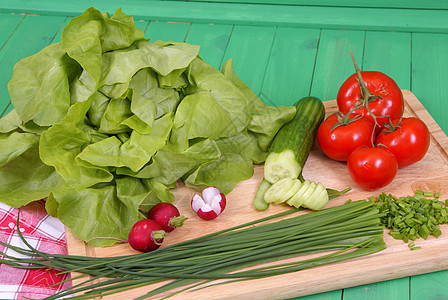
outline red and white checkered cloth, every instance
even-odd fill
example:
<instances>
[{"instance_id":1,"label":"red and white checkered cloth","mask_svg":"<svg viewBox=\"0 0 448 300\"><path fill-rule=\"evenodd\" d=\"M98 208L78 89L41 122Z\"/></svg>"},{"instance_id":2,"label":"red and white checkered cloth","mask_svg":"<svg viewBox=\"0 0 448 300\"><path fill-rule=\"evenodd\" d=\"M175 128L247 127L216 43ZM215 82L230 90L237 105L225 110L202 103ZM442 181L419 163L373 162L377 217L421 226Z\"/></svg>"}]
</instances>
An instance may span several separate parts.
<instances>
[{"instance_id":1,"label":"red and white checkered cloth","mask_svg":"<svg viewBox=\"0 0 448 300\"><path fill-rule=\"evenodd\" d=\"M29 297L35 299L41 299L51 295L60 290L70 287L70 282L54 286L51 285L68 279L68 274L57 274L58 270L38 269L31 270L15 268L0 264L0 299L25 299L22 297ZM57 219L50 216L45 212L45 201L38 201L29 204L21 209L20 214L20 229L27 242L40 251L55 254L67 254L65 231L63 224ZM26 248L17 233L16 226L18 209L12 208L0 202L0 240L6 243ZM4 252L9 255L18 256L18 253L8 248L7 250L0 244L0 251Z\"/></svg>"}]
</instances>

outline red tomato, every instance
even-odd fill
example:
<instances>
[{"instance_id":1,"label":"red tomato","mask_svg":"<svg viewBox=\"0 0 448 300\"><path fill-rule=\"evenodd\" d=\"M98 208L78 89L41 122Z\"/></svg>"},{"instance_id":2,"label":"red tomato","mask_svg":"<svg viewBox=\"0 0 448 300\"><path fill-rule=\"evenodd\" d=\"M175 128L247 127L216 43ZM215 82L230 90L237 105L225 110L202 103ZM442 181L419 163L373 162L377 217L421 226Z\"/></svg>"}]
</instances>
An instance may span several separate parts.
<instances>
[{"instance_id":1,"label":"red tomato","mask_svg":"<svg viewBox=\"0 0 448 300\"><path fill-rule=\"evenodd\" d=\"M332 159L340 161L347 161L348 158L351 152L360 146L368 146L372 145L372 133L374 128L373 124L361 116L352 114L348 116L348 120L344 120L343 116L334 113L327 118L319 127L317 133L317 140L322 152ZM333 129L333 126L341 122L339 126Z\"/></svg>"},{"instance_id":2,"label":"red tomato","mask_svg":"<svg viewBox=\"0 0 448 300\"><path fill-rule=\"evenodd\" d=\"M358 185L368 190L375 190L384 187L393 181L398 171L398 164L394 155L388 150L382 147L359 147L352 152L348 159L347 164L348 170L351 177Z\"/></svg>"},{"instance_id":3,"label":"red tomato","mask_svg":"<svg viewBox=\"0 0 448 300\"><path fill-rule=\"evenodd\" d=\"M420 161L425 155L429 147L430 139L429 131L424 122L417 118L411 117L407 118L403 118L400 125L397 127L399 120L396 120L391 123L396 127L392 132L388 132L386 128L379 134L376 141L377 145L380 144L385 146L396 156L399 168L404 167Z\"/></svg>"},{"instance_id":4,"label":"red tomato","mask_svg":"<svg viewBox=\"0 0 448 300\"><path fill-rule=\"evenodd\" d=\"M402 93L400 89L393 79L383 73L376 71L360 71L361 75L365 85L372 95L379 96L379 98L370 97L368 106L373 114L378 117L377 121L380 126L389 119L383 116L390 116L391 119L398 119L401 117L404 107L404 102ZM339 110L346 115L350 110L354 108L364 101L361 92L361 88L356 73L348 78L341 86L337 95L337 103ZM355 110L354 113L359 114L374 123L374 120L366 106Z\"/></svg>"}]
</instances>

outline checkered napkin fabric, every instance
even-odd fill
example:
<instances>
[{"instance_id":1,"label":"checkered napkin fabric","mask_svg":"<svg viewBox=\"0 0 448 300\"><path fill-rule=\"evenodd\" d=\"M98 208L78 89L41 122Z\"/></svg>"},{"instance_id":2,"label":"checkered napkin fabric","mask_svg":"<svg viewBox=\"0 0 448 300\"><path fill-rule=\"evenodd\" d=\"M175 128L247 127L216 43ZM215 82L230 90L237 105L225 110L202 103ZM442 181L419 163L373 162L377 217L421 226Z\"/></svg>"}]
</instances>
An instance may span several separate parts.
<instances>
[{"instance_id":1,"label":"checkered napkin fabric","mask_svg":"<svg viewBox=\"0 0 448 300\"><path fill-rule=\"evenodd\" d=\"M41 269L30 270L15 268L0 264L0 299L25 299L22 297L28 297L34 299L42 299L70 286L69 282L60 285L52 286L54 284L62 281L68 278L68 274L57 274L57 270ZM27 242L40 251L55 254L67 254L66 240L64 226L59 220L48 215L45 210L45 201L38 201L29 204L21 209L20 214L20 230ZM18 209L10 207L0 202L0 240L9 244L27 248L18 235L16 226ZM16 252L0 245L0 251L16 257L20 255Z\"/></svg>"}]
</instances>

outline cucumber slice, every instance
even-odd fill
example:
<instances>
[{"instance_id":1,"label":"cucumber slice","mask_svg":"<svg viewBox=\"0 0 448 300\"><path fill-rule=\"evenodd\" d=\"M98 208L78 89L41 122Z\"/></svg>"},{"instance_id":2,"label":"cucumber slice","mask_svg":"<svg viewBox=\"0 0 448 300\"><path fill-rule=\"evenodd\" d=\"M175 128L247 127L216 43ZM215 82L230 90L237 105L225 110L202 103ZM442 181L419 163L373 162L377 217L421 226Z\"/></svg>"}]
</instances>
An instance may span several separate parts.
<instances>
[{"instance_id":1,"label":"cucumber slice","mask_svg":"<svg viewBox=\"0 0 448 300\"><path fill-rule=\"evenodd\" d=\"M298 208L301 206L305 199L302 198L303 194L310 188L311 184L312 183L308 180L305 180L302 184L301 188L299 189L297 193L292 196L286 203L297 208Z\"/></svg>"},{"instance_id":2,"label":"cucumber slice","mask_svg":"<svg viewBox=\"0 0 448 300\"><path fill-rule=\"evenodd\" d=\"M279 199L275 201L274 200L274 204L279 204L284 202L291 198L294 195L294 193L295 195L302 185L302 182L298 179L293 179L293 184L289 191L282 195L279 195Z\"/></svg>"},{"instance_id":3,"label":"cucumber slice","mask_svg":"<svg viewBox=\"0 0 448 300\"><path fill-rule=\"evenodd\" d=\"M297 160L293 151L289 150L285 150L280 153L272 152L268 155L265 161L264 170L264 178L271 183L275 183L281 179L286 178L297 178L300 173L302 169Z\"/></svg>"},{"instance_id":4,"label":"cucumber slice","mask_svg":"<svg viewBox=\"0 0 448 300\"><path fill-rule=\"evenodd\" d=\"M326 189L325 189L316 197L320 200L317 200L313 206L314 207L310 207L310 209L315 210L319 210L323 209L328 202L329 200L328 193Z\"/></svg>"},{"instance_id":5,"label":"cucumber slice","mask_svg":"<svg viewBox=\"0 0 448 300\"><path fill-rule=\"evenodd\" d=\"M272 184L263 178L258 189L257 190L254 199L254 205L257 210L265 210L269 207L269 203L267 203L264 199L264 195L268 188L272 186Z\"/></svg>"},{"instance_id":6,"label":"cucumber slice","mask_svg":"<svg viewBox=\"0 0 448 300\"><path fill-rule=\"evenodd\" d=\"M318 183L322 186L321 191L319 195L318 196L316 192L316 199L315 204L311 209L315 210L319 210L323 208L328 202L329 201L328 194L328 193L325 187L320 183Z\"/></svg>"},{"instance_id":7,"label":"cucumber slice","mask_svg":"<svg viewBox=\"0 0 448 300\"><path fill-rule=\"evenodd\" d=\"M282 196L288 192L292 187L295 181L291 178L285 178L280 180L275 183L270 187L267 189L264 195L264 199L267 203L271 203L279 200L281 196Z\"/></svg>"},{"instance_id":8,"label":"cucumber slice","mask_svg":"<svg viewBox=\"0 0 448 300\"><path fill-rule=\"evenodd\" d=\"M308 201L308 200L315 190L317 186L318 185L314 182L311 182L309 188L305 191L301 197L300 203L301 201L301 206L304 206L305 202Z\"/></svg>"},{"instance_id":9,"label":"cucumber slice","mask_svg":"<svg viewBox=\"0 0 448 300\"><path fill-rule=\"evenodd\" d=\"M318 207L320 206L322 201L318 198L323 190L325 190L325 188L321 183L317 183L316 186L315 190L313 192L305 201L302 205L303 207L308 208L314 210L314 207Z\"/></svg>"}]
</instances>

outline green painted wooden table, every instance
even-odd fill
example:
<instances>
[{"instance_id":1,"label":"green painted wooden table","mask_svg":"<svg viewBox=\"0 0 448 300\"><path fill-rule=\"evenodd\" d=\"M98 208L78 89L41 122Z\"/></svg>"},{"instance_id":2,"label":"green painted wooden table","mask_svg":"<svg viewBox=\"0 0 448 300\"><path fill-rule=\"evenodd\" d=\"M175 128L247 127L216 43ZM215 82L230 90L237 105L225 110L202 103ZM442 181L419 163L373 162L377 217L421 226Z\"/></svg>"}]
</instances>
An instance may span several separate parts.
<instances>
[{"instance_id":1,"label":"green painted wooden table","mask_svg":"<svg viewBox=\"0 0 448 300\"><path fill-rule=\"evenodd\" d=\"M64 3L48 0L18 0L0 2L0 114L3 115L12 109L6 83L11 79L14 64L20 59L33 54L49 44L60 40L61 31L71 18L80 14L90 6L112 13L120 6L126 14L134 15L138 27L144 29L147 39L181 41L201 45L200 55L217 69L229 58L233 58L235 71L267 104L290 105L303 96L313 95L325 100L335 99L338 87L354 71L349 52L353 52L362 70L379 70L394 78L401 88L411 90L426 108L443 130L448 134L448 91L445 84L448 80L448 2L435 0L425 1L424 5L417 1L395 1L392 5L386 1L360 1L355 5L346 0L326 1L286 0L274 2L249 0L245 1L148 1L139 0L119 1L93 1L81 0ZM448 299L448 270L408 277L309 296L300 299L379 299L411 299Z\"/></svg>"}]
</instances>

